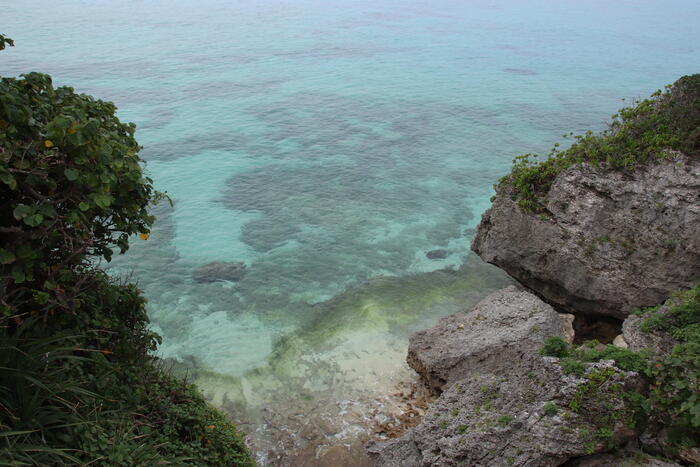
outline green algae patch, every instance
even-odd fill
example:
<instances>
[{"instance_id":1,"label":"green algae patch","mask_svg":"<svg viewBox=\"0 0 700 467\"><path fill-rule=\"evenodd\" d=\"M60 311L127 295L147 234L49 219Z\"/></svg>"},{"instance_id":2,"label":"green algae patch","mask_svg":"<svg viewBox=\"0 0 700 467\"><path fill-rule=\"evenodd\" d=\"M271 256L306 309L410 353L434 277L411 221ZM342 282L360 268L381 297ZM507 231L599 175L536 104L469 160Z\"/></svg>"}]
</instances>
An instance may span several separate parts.
<instances>
[{"instance_id":1,"label":"green algae patch","mask_svg":"<svg viewBox=\"0 0 700 467\"><path fill-rule=\"evenodd\" d=\"M400 277L380 276L361 286L349 290L328 301L315 305L314 317L294 333L278 341L269 360L271 364L278 366L303 354L333 347L340 344L348 334L360 333L385 334L404 340L412 333L431 324L437 317L460 311L466 311L489 292L505 285L508 281L503 273L472 256L458 271L443 270Z\"/></svg>"}]
</instances>

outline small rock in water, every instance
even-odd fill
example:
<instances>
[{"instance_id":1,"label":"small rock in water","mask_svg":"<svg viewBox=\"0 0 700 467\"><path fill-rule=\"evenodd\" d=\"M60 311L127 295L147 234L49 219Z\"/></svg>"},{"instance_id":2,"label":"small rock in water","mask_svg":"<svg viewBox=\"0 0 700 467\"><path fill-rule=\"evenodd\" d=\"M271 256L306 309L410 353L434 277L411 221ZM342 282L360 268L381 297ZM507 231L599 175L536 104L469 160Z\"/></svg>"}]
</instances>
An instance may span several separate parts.
<instances>
[{"instance_id":1,"label":"small rock in water","mask_svg":"<svg viewBox=\"0 0 700 467\"><path fill-rule=\"evenodd\" d=\"M242 262L211 262L200 267L194 270L191 277L197 282L204 283L222 281L239 281L244 275L246 271L246 265Z\"/></svg>"},{"instance_id":2,"label":"small rock in water","mask_svg":"<svg viewBox=\"0 0 700 467\"><path fill-rule=\"evenodd\" d=\"M443 249L435 249L437 250L432 250L426 253L426 257L429 259L445 259L448 255L448 251Z\"/></svg>"}]
</instances>

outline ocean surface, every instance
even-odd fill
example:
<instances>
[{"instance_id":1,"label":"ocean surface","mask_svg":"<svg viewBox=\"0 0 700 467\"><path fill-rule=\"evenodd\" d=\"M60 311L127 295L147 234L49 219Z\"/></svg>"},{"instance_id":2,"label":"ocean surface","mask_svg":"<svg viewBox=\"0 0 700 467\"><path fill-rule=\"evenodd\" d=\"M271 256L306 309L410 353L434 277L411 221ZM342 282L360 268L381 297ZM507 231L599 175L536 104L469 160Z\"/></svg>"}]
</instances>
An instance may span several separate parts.
<instances>
[{"instance_id":1,"label":"ocean surface","mask_svg":"<svg viewBox=\"0 0 700 467\"><path fill-rule=\"evenodd\" d=\"M408 336L447 314L465 309L509 281L505 275L469 254L470 239L499 177L507 173L516 154L546 151L566 133L602 130L610 115L622 105L649 94L685 74L700 72L700 3L696 0L531 0L334 1L216 0L0 0L0 32L15 39L17 46L0 53L0 74L7 77L34 70L51 74L56 82L116 103L122 120L135 122L147 172L173 200L154 209L159 219L149 240L133 239L131 251L107 265L112 273L137 281L145 292L154 329L164 337L158 354L199 383L211 401L228 411L250 435L256 455L262 463L285 464L296 454L318 459L336 444L352 445L372 424L392 418L391 388L413 377L404 362ZM241 281L194 282L192 272L211 261L245 262L247 269ZM427 259L427 251L446 249L445 259Z\"/></svg>"}]
</instances>

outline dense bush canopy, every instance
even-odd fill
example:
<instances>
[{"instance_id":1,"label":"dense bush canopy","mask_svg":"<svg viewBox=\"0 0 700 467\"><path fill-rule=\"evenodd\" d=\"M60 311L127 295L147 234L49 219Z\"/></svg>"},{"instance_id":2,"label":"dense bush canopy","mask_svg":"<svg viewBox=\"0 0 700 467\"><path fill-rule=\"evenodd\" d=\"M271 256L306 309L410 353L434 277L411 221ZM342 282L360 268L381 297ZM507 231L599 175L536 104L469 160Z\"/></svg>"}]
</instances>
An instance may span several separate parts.
<instances>
[{"instance_id":1,"label":"dense bush canopy","mask_svg":"<svg viewBox=\"0 0 700 467\"><path fill-rule=\"evenodd\" d=\"M143 175L138 154L139 147L134 137L135 125L122 123L116 118L114 104L78 94L68 87L53 88L50 76L30 72L19 79L3 77L0 81L0 249L1 311L6 316L23 312L16 307L33 296L44 312L58 305L66 306L76 294L59 287L77 266L83 265L87 257L103 257L110 260L115 246L122 252L128 248L129 236L136 233L147 235L154 219L147 212L148 205L163 196L153 190L152 181Z\"/></svg>"},{"instance_id":2,"label":"dense bush canopy","mask_svg":"<svg viewBox=\"0 0 700 467\"><path fill-rule=\"evenodd\" d=\"M159 336L149 330L144 298L137 286L112 279L97 267L97 258L110 259L115 248L124 253L133 234L147 240L154 219L148 212L149 205L163 198L143 172L134 133L136 126L119 122L114 105L79 93L68 87L53 88L50 76L33 72L18 78L0 78L0 465L183 465L249 465L253 464L239 432L226 417L208 404L194 387L169 375L151 354L159 342ZM0 50L14 43L0 34Z\"/></svg>"}]
</instances>

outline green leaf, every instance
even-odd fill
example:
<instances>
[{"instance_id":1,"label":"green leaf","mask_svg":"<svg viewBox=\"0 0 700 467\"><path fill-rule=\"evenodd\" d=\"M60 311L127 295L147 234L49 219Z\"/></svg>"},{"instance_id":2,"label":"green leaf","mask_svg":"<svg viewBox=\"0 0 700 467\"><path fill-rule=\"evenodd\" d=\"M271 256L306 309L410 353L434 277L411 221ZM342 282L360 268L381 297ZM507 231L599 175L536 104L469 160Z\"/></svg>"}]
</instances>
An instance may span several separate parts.
<instances>
[{"instance_id":1,"label":"green leaf","mask_svg":"<svg viewBox=\"0 0 700 467\"><path fill-rule=\"evenodd\" d=\"M47 303L49 299L49 294L45 292L40 291L36 291L34 295L35 295L35 299L39 304L43 305Z\"/></svg>"},{"instance_id":2,"label":"green leaf","mask_svg":"<svg viewBox=\"0 0 700 467\"><path fill-rule=\"evenodd\" d=\"M84 212L85 211L86 211L90 208L90 204L88 202L82 201L84 202L80 202L79 207L80 210Z\"/></svg>"},{"instance_id":3,"label":"green leaf","mask_svg":"<svg viewBox=\"0 0 700 467\"><path fill-rule=\"evenodd\" d=\"M13 214L15 218L15 219L20 220L24 218L32 212L32 208L28 206L23 204L20 204L14 209Z\"/></svg>"},{"instance_id":4,"label":"green leaf","mask_svg":"<svg viewBox=\"0 0 700 467\"><path fill-rule=\"evenodd\" d=\"M64 174L69 181L73 181L77 179L79 177L80 173L77 169L76 169L69 168L65 169Z\"/></svg>"},{"instance_id":5,"label":"green leaf","mask_svg":"<svg viewBox=\"0 0 700 467\"><path fill-rule=\"evenodd\" d=\"M104 193L102 194L98 194L94 196L94 200L97 205L102 208L106 208L110 206L112 201L112 196L109 194Z\"/></svg>"},{"instance_id":6,"label":"green leaf","mask_svg":"<svg viewBox=\"0 0 700 467\"><path fill-rule=\"evenodd\" d=\"M13 252L0 248L0 264L9 264L13 262L16 258Z\"/></svg>"},{"instance_id":7,"label":"green leaf","mask_svg":"<svg viewBox=\"0 0 700 467\"><path fill-rule=\"evenodd\" d=\"M8 185L11 190L15 190L17 187L17 183L14 177L10 173L6 172L2 173L0 173L0 181L1 181L7 185Z\"/></svg>"},{"instance_id":8,"label":"green leaf","mask_svg":"<svg viewBox=\"0 0 700 467\"><path fill-rule=\"evenodd\" d=\"M22 271L13 271L12 273L12 277L15 283L19 284L24 282L26 278L25 273Z\"/></svg>"},{"instance_id":9,"label":"green leaf","mask_svg":"<svg viewBox=\"0 0 700 467\"><path fill-rule=\"evenodd\" d=\"M24 223L29 226L34 227L38 226L42 223L44 219L43 215L39 214L34 214L24 218Z\"/></svg>"}]
</instances>

